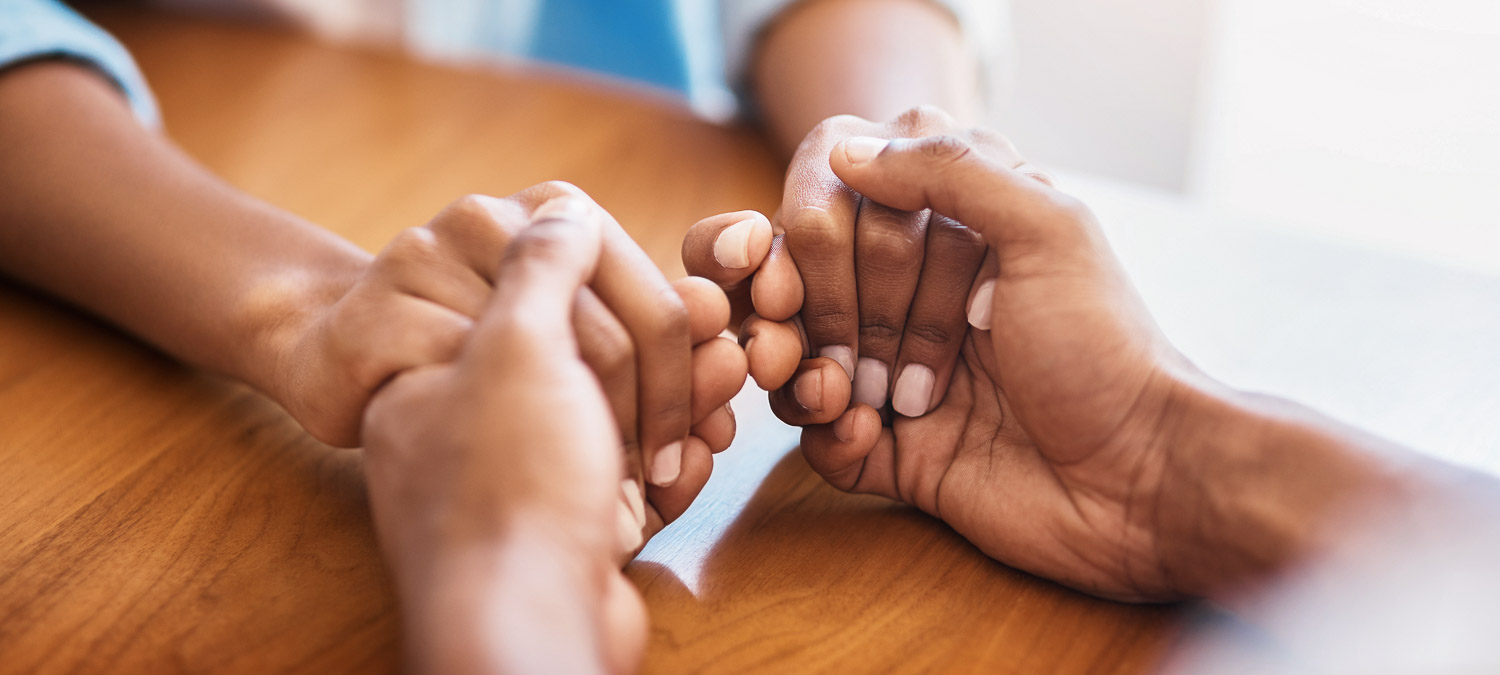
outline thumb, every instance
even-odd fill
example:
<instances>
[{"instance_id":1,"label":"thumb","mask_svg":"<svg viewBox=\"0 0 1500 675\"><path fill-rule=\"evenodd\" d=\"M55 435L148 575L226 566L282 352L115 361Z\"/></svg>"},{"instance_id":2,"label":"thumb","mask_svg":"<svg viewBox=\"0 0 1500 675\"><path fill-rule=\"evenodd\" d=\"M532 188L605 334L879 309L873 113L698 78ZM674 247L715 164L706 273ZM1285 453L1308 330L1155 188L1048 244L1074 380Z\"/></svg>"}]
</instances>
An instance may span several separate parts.
<instances>
[{"instance_id":1,"label":"thumb","mask_svg":"<svg viewBox=\"0 0 1500 675\"><path fill-rule=\"evenodd\" d=\"M682 243L682 261L688 274L707 278L725 288L731 288L750 276L758 269L770 250L773 234L771 225L765 216L755 211L740 211L716 215L698 222L689 229Z\"/></svg>"},{"instance_id":2,"label":"thumb","mask_svg":"<svg viewBox=\"0 0 1500 675\"><path fill-rule=\"evenodd\" d=\"M565 195L549 200L534 211L531 224L520 232L505 249L495 281L494 293L475 330L475 341L479 346L492 345L501 352L518 345L510 344L514 339L525 339L531 348L576 356L577 346L571 323L574 303L580 289L592 280L601 252L601 225L595 206L577 196Z\"/></svg>"},{"instance_id":3,"label":"thumb","mask_svg":"<svg viewBox=\"0 0 1500 675\"><path fill-rule=\"evenodd\" d=\"M951 218L980 233L992 247L1024 240L1033 243L1051 243L1077 229L1058 224L1088 222L1078 218L1082 205L1031 176L1020 172L1000 161L1001 156L1015 157L1015 153L1002 138L989 143L952 136L935 136L916 139L887 140L868 137L855 137L843 140L832 149L829 159L832 170L846 185L870 199L896 209L913 211L927 208Z\"/></svg>"}]
</instances>

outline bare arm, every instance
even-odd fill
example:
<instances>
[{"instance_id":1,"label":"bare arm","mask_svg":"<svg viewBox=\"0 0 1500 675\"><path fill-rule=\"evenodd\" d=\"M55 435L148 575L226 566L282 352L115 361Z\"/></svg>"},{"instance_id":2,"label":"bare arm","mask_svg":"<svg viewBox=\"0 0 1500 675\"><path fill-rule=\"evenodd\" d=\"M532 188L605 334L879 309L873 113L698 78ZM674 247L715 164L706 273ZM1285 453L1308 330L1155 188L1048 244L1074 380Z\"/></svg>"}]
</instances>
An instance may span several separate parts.
<instances>
[{"instance_id":1,"label":"bare arm","mask_svg":"<svg viewBox=\"0 0 1500 675\"><path fill-rule=\"evenodd\" d=\"M753 93L770 136L784 156L790 157L804 137L823 119L844 113L874 120L886 120L919 105L933 105L953 113L961 124L975 124L980 111L979 76L974 58L964 46L964 36L952 14L930 0L811 0L793 5L764 31L752 57L750 77Z\"/></svg>"},{"instance_id":2,"label":"bare arm","mask_svg":"<svg viewBox=\"0 0 1500 675\"><path fill-rule=\"evenodd\" d=\"M19 280L65 298L188 361L243 380L281 399L274 373L292 336L302 329L314 308L329 306L349 288L369 264L371 256L334 235L239 192L212 176L162 137L140 127L117 91L94 71L64 62L42 62L0 72L0 215L0 270Z\"/></svg>"}]
</instances>

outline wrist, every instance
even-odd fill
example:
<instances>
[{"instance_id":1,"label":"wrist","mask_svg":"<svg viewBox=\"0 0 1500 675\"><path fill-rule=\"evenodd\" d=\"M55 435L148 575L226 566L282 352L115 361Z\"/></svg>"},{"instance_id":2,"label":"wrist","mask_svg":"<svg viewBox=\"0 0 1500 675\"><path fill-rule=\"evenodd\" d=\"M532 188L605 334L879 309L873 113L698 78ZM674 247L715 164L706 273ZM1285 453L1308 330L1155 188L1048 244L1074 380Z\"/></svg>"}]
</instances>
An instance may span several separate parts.
<instances>
[{"instance_id":1,"label":"wrist","mask_svg":"<svg viewBox=\"0 0 1500 675\"><path fill-rule=\"evenodd\" d=\"M510 518L503 534L492 539L463 537L421 549L395 552L409 564L395 560L407 625L409 666L416 672L466 673L475 672L600 672L607 659L601 619L609 576L620 574L612 561L566 535L566 530L537 518L518 515Z\"/></svg>"},{"instance_id":2,"label":"wrist","mask_svg":"<svg viewBox=\"0 0 1500 675\"><path fill-rule=\"evenodd\" d=\"M370 265L371 256L351 247L337 247L325 253L326 260L280 265L259 274L248 284L232 319L245 341L234 375L264 393L301 420L300 412L308 408L303 400L310 390L306 380L317 375L306 371L320 365L318 356L307 352L316 343L321 323Z\"/></svg>"},{"instance_id":3,"label":"wrist","mask_svg":"<svg viewBox=\"0 0 1500 675\"><path fill-rule=\"evenodd\" d=\"M791 157L805 136L823 119L840 114L852 114L871 120L886 120L919 105L935 105L956 116L961 124L971 124L981 116L980 78L976 60L964 46L963 30L952 13L930 0L828 0L790 4L763 32L752 54L749 78L759 112L774 144L784 157Z\"/></svg>"},{"instance_id":4,"label":"wrist","mask_svg":"<svg viewBox=\"0 0 1500 675\"><path fill-rule=\"evenodd\" d=\"M1163 472L1153 505L1158 555L1165 574L1180 594L1216 598L1255 584L1333 544L1350 513L1369 503L1388 505L1407 493L1407 475L1385 450L1392 448L1284 400L1232 390L1204 376L1197 374L1175 381L1162 433Z\"/></svg>"}]
</instances>

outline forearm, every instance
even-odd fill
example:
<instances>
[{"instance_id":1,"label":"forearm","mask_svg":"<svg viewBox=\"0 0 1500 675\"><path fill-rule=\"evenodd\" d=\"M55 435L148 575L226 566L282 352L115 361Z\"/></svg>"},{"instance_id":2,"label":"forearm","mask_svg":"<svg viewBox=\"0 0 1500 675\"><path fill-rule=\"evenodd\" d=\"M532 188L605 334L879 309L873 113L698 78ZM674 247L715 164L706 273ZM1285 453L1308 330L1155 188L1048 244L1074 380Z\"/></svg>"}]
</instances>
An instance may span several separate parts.
<instances>
[{"instance_id":1,"label":"forearm","mask_svg":"<svg viewBox=\"0 0 1500 675\"><path fill-rule=\"evenodd\" d=\"M974 58L964 45L962 32L950 12L929 0L807 0L792 7L775 20L760 39L753 56L750 77L754 96L767 131L782 154L789 157L803 138L822 119L841 114L852 114L874 120L888 120L906 109L925 104L937 106L953 114L964 126L975 123L980 113L979 74Z\"/></svg>"},{"instance_id":2,"label":"forearm","mask_svg":"<svg viewBox=\"0 0 1500 675\"><path fill-rule=\"evenodd\" d=\"M0 271L100 315L186 361L236 377L274 395L272 373L282 344L318 306L335 302L368 264L369 256L338 237L239 192L210 175L164 139L140 127L116 91L93 71L63 62L43 62L0 73L0 232Z\"/></svg>"},{"instance_id":3,"label":"forearm","mask_svg":"<svg viewBox=\"0 0 1500 675\"><path fill-rule=\"evenodd\" d=\"M1431 535L1459 537L1475 511L1493 508L1496 486L1492 479L1435 461L1332 420L1301 406L1282 400L1230 391L1212 385L1191 388L1168 426L1175 441L1163 473L1157 512L1163 559L1177 585L1190 594L1230 601L1243 590L1276 580L1286 572L1375 547L1399 546Z\"/></svg>"}]
</instances>

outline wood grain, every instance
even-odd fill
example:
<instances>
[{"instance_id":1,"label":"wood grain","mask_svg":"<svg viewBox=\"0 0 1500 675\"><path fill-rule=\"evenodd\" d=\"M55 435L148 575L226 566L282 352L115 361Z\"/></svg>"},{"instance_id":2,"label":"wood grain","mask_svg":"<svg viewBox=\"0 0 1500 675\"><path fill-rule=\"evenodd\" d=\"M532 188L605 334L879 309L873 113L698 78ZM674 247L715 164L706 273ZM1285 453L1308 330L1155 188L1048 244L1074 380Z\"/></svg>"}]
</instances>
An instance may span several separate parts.
<instances>
[{"instance_id":1,"label":"wood grain","mask_svg":"<svg viewBox=\"0 0 1500 675\"><path fill-rule=\"evenodd\" d=\"M240 386L189 370L92 319L12 285L0 286L0 672L393 672L400 667L397 611L369 521L357 452L331 449L312 440L272 404ZM466 192L508 194L547 178L574 181L612 211L671 277L680 274L678 243L689 224L712 213L745 208L773 209L779 197L780 169L764 142L750 130L703 124L676 104L579 76L488 66L440 67L382 51L331 47L282 32L105 6L90 11L133 50L161 100L170 135L228 182L316 221L372 250ZM995 564L932 518L877 499L844 495L819 482L794 450L796 436L771 419L761 398L749 391L739 398L741 434L697 505L628 568L654 615L647 672L1137 672L1149 668L1176 630L1176 611L1098 601Z\"/></svg>"}]
</instances>

